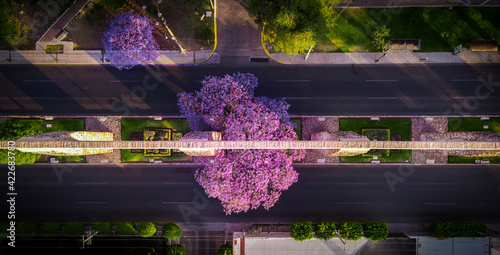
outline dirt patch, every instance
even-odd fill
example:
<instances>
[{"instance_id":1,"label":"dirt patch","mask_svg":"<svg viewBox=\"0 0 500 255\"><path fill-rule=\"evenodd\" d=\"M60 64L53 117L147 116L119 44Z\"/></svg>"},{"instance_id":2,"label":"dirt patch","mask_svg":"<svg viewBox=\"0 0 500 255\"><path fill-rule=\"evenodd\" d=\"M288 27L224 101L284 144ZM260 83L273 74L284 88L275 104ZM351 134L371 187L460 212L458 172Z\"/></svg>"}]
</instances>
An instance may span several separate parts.
<instances>
[{"instance_id":1,"label":"dirt patch","mask_svg":"<svg viewBox=\"0 0 500 255\"><path fill-rule=\"evenodd\" d=\"M173 41L171 36L163 24L162 20L157 13L157 7L149 0L140 0L136 1L128 1L126 5L119 11L115 11L107 8L95 1L91 1L82 11L65 29L68 33L66 40L72 41L75 45L75 49L86 50L97 50L105 48L101 41L105 31L109 24L119 13L131 11L149 17L155 21L155 27L153 35L158 45L160 50L179 50L178 45ZM193 50L210 49L214 44L214 36L209 40L200 40L196 38L196 31L203 27L209 26L213 28L213 17L200 19L207 10L211 10L210 5L203 0L197 1L178 0L176 1L164 1L159 4L159 8L169 27L180 44L187 50Z\"/></svg>"},{"instance_id":2,"label":"dirt patch","mask_svg":"<svg viewBox=\"0 0 500 255\"><path fill-rule=\"evenodd\" d=\"M101 40L103 37L106 26L108 25L115 16L115 14L102 6L92 1L77 15L65 29L68 33L64 40L67 41L72 41L74 44L74 49L79 50L96 50L103 49L103 45Z\"/></svg>"}]
</instances>

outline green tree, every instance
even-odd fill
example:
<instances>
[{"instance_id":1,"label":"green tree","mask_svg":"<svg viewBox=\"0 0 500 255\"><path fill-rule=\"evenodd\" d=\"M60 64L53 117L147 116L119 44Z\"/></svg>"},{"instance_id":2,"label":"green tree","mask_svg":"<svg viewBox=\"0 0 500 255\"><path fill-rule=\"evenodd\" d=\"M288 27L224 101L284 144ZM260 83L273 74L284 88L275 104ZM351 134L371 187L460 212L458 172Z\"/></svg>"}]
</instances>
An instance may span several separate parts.
<instances>
[{"instance_id":1,"label":"green tree","mask_svg":"<svg viewBox=\"0 0 500 255\"><path fill-rule=\"evenodd\" d=\"M328 240L332 239L335 235L335 228L336 230L335 223L333 222L317 222L315 226L315 230L316 238L323 240Z\"/></svg>"},{"instance_id":2,"label":"green tree","mask_svg":"<svg viewBox=\"0 0 500 255\"><path fill-rule=\"evenodd\" d=\"M314 237L312 223L310 222L293 222L290 227L290 233L292 238L297 241L302 241L311 239Z\"/></svg>"},{"instance_id":3,"label":"green tree","mask_svg":"<svg viewBox=\"0 0 500 255\"><path fill-rule=\"evenodd\" d=\"M10 228L11 227L10 222L0 222L0 241L7 238L7 237L10 233L9 234L8 228Z\"/></svg>"},{"instance_id":4,"label":"green tree","mask_svg":"<svg viewBox=\"0 0 500 255\"><path fill-rule=\"evenodd\" d=\"M357 222L342 222L340 223L339 224L339 234L342 239L354 241L360 240L363 234L363 229L361 224Z\"/></svg>"},{"instance_id":5,"label":"green tree","mask_svg":"<svg viewBox=\"0 0 500 255\"><path fill-rule=\"evenodd\" d=\"M251 15L255 16L256 23L264 23L265 29L264 40L268 40L273 46L275 50L291 54L295 54L307 51L311 46L315 46L316 40L332 26L332 21L334 17L333 13L327 9L330 4L336 5L341 0L330 0L325 2L324 0L310 0L306 1L300 0L250 0L246 2L250 5L248 9Z\"/></svg>"},{"instance_id":6,"label":"green tree","mask_svg":"<svg viewBox=\"0 0 500 255\"><path fill-rule=\"evenodd\" d=\"M364 224L363 225L363 233L366 238L376 241L386 240L388 236L388 226L386 222L368 222Z\"/></svg>"},{"instance_id":7,"label":"green tree","mask_svg":"<svg viewBox=\"0 0 500 255\"><path fill-rule=\"evenodd\" d=\"M31 222L19 222L16 227L16 235L23 236L34 236L37 232L39 229L39 227L37 223Z\"/></svg>"},{"instance_id":8,"label":"green tree","mask_svg":"<svg viewBox=\"0 0 500 255\"><path fill-rule=\"evenodd\" d=\"M94 222L91 229L98 232L97 235L100 236L110 235L112 231L112 223L108 222Z\"/></svg>"},{"instance_id":9,"label":"green tree","mask_svg":"<svg viewBox=\"0 0 500 255\"><path fill-rule=\"evenodd\" d=\"M42 131L33 128L33 126L29 126L23 123L18 122L14 119L8 118L0 123L0 140L16 140L22 137L30 136L42 133ZM27 164L31 164L35 162L40 156L40 154L28 153L23 152L16 150L14 155L16 165ZM12 155L8 155L9 150L3 149L0 152L0 163L8 163L9 159Z\"/></svg>"},{"instance_id":10,"label":"green tree","mask_svg":"<svg viewBox=\"0 0 500 255\"><path fill-rule=\"evenodd\" d=\"M178 244L177 244L167 247L166 254L169 255L186 255L186 253L185 249L182 245Z\"/></svg>"},{"instance_id":11,"label":"green tree","mask_svg":"<svg viewBox=\"0 0 500 255\"><path fill-rule=\"evenodd\" d=\"M486 223L478 222L468 222L446 221L439 221L437 222L432 222L429 227L432 236L438 238L443 238L466 237L470 238L473 237L484 237L487 231Z\"/></svg>"},{"instance_id":12,"label":"green tree","mask_svg":"<svg viewBox=\"0 0 500 255\"><path fill-rule=\"evenodd\" d=\"M148 237L152 236L156 233L157 229L157 224L153 222L139 222L137 225L137 230L139 235L143 237Z\"/></svg>"},{"instance_id":13,"label":"green tree","mask_svg":"<svg viewBox=\"0 0 500 255\"><path fill-rule=\"evenodd\" d=\"M162 232L162 236L170 240L174 240L179 239L181 238L183 233L179 226L177 224L173 223L166 223L163 225Z\"/></svg>"},{"instance_id":14,"label":"green tree","mask_svg":"<svg viewBox=\"0 0 500 255\"><path fill-rule=\"evenodd\" d=\"M374 36L372 42L373 45L378 49L384 49L387 44L387 37L389 36L390 30L385 25L383 26L377 26L374 32Z\"/></svg>"},{"instance_id":15,"label":"green tree","mask_svg":"<svg viewBox=\"0 0 500 255\"><path fill-rule=\"evenodd\" d=\"M82 235L85 230L85 224L82 222L69 222L65 224L64 229L64 234L67 235Z\"/></svg>"},{"instance_id":16,"label":"green tree","mask_svg":"<svg viewBox=\"0 0 500 255\"><path fill-rule=\"evenodd\" d=\"M41 224L41 231L42 235L47 236L57 236L61 234L61 224L57 222L46 222Z\"/></svg>"},{"instance_id":17,"label":"green tree","mask_svg":"<svg viewBox=\"0 0 500 255\"><path fill-rule=\"evenodd\" d=\"M135 224L132 222L118 222L116 226L116 234L119 235L134 235L135 233Z\"/></svg>"},{"instance_id":18,"label":"green tree","mask_svg":"<svg viewBox=\"0 0 500 255\"><path fill-rule=\"evenodd\" d=\"M234 254L231 252L233 252L232 247L229 243L225 243L225 244L220 245L217 251L217 255L230 255Z\"/></svg>"}]
</instances>

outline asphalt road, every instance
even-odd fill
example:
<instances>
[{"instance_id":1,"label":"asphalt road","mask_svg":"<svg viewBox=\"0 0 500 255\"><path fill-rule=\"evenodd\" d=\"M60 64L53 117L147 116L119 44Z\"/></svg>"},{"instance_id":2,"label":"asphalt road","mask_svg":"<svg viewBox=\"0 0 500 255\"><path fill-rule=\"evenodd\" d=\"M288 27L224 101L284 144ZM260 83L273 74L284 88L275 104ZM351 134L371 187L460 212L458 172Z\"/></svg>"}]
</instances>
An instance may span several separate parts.
<instances>
[{"instance_id":1,"label":"asphalt road","mask_svg":"<svg viewBox=\"0 0 500 255\"><path fill-rule=\"evenodd\" d=\"M191 92L200 88L200 82L207 75L215 75L219 76L240 71L254 73L259 79L260 83L255 95L276 98L285 97L291 105L289 112L294 115L480 115L499 115L500 103L500 64L423 64L401 65L331 65L327 66L313 65L304 66L292 65L279 65L268 63L252 63L245 66L211 65L189 66L136 67L131 70L120 71L108 65L75 66L67 65L0 65L0 114L6 115L179 115L176 94L183 91Z\"/></svg>"},{"instance_id":2,"label":"asphalt road","mask_svg":"<svg viewBox=\"0 0 500 255\"><path fill-rule=\"evenodd\" d=\"M268 211L261 209L226 217L218 200L205 197L203 189L194 181L192 167L153 166L149 167L119 166L100 167L84 166L65 168L50 166L39 166L35 167L19 166L16 171L16 220L47 221L83 221L90 222L102 220L119 221L128 220L137 221L148 220L160 222L168 221L181 222L286 222L296 220L354 220L358 221L381 220L396 223L422 223L437 220L473 220L496 224L500 223L500 168L493 166L414 166L410 168L394 166L340 166L296 167L300 180L284 192L277 204ZM0 190L7 191L7 168L1 170L5 179L0 184ZM404 182L395 182L392 191L386 179L386 175ZM5 201L1 206L1 212L7 215L8 209Z\"/></svg>"}]
</instances>

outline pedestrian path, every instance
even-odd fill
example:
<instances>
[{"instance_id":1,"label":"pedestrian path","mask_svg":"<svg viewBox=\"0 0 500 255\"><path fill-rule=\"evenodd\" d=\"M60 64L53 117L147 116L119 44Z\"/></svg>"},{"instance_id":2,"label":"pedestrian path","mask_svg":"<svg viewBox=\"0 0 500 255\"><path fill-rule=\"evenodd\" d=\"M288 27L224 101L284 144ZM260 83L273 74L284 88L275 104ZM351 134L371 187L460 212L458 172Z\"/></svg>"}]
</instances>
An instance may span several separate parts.
<instances>
[{"instance_id":1,"label":"pedestrian path","mask_svg":"<svg viewBox=\"0 0 500 255\"><path fill-rule=\"evenodd\" d=\"M49 42L55 38L59 32L61 32L66 26L79 12L90 0L77 0L74 4L69 7L49 28L39 40L41 42Z\"/></svg>"},{"instance_id":2,"label":"pedestrian path","mask_svg":"<svg viewBox=\"0 0 500 255\"><path fill-rule=\"evenodd\" d=\"M461 53L455 55L451 52L414 52L405 50L389 51L384 57L384 53L380 52L341 53L311 53L306 60L306 54L302 54L292 55L280 53L272 53L268 55L276 61L285 64L376 64L399 64L422 63L500 63L500 55L498 51L494 52L474 52L469 49L464 49Z\"/></svg>"}]
</instances>

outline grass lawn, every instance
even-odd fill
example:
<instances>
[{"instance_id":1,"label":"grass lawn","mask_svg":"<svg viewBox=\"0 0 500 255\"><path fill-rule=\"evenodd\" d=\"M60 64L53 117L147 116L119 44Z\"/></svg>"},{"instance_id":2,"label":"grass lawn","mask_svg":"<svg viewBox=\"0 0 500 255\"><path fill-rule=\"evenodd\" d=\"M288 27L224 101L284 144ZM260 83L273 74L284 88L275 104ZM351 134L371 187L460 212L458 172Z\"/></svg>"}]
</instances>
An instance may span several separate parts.
<instances>
[{"instance_id":1,"label":"grass lawn","mask_svg":"<svg viewBox=\"0 0 500 255\"><path fill-rule=\"evenodd\" d=\"M389 129L391 134L401 134L401 141L411 141L411 119L393 119L381 118L380 121L372 121L369 119L345 118L347 119L340 119L339 125L340 131L352 131L362 135L362 129ZM400 153L392 153L388 156L379 156L380 161L401 162L406 162L406 160L411 161L411 150L401 150ZM360 155L355 156L342 156L340 161L351 162L368 162L372 160L372 157L368 157Z\"/></svg>"},{"instance_id":2,"label":"grass lawn","mask_svg":"<svg viewBox=\"0 0 500 255\"><path fill-rule=\"evenodd\" d=\"M185 134L191 131L188 123L185 119L181 118L176 118L174 119L168 119L157 121L150 119L122 119L122 140L126 141L130 141L130 133L142 131L145 127L171 128L174 133L176 131ZM158 156L146 157L143 152L141 153L133 153L129 150L125 149L121 151L121 158L122 162L135 162L139 161L146 162L150 159L162 160L167 161L185 161L190 160L190 157L183 153L176 153L174 149L171 156Z\"/></svg>"},{"instance_id":3,"label":"grass lawn","mask_svg":"<svg viewBox=\"0 0 500 255\"><path fill-rule=\"evenodd\" d=\"M490 120L485 121L481 121L480 118L449 118L449 132L487 132L500 133L500 118L490 118ZM500 163L500 157L472 157L452 156L448 156L448 163L475 163L475 160L488 160L492 163ZM488 129L484 129L483 125L487 125L490 127Z\"/></svg>"},{"instance_id":4,"label":"grass lawn","mask_svg":"<svg viewBox=\"0 0 500 255\"><path fill-rule=\"evenodd\" d=\"M489 132L500 133L500 118L491 118L487 121L481 121L480 118L449 118L449 132L469 132L473 131L478 132ZM489 127L487 130L482 127L487 124Z\"/></svg>"},{"instance_id":5,"label":"grass lawn","mask_svg":"<svg viewBox=\"0 0 500 255\"><path fill-rule=\"evenodd\" d=\"M27 125L32 126L35 130L39 130L43 133L61 131L85 131L85 125L83 119L55 119L50 121L46 121L42 119L14 119L16 122L23 123ZM49 162L51 157L55 158L61 162L85 162L86 160L85 156L56 156L43 155L35 162ZM46 125L50 123L52 125L49 129Z\"/></svg>"},{"instance_id":6,"label":"grass lawn","mask_svg":"<svg viewBox=\"0 0 500 255\"><path fill-rule=\"evenodd\" d=\"M336 21L334 27L318 41L314 51L319 52L356 52L379 51L371 43L373 36L373 32L375 25L386 25L390 30L389 39L421 39L422 45L421 51L427 52L442 51L451 51L453 47L461 44L465 47L470 47L473 40L500 38L500 8L482 7L455 7L451 10L447 7L441 8L423 7L387 9L379 8L347 8ZM335 8L334 12L340 12L341 8Z\"/></svg>"}]
</instances>

